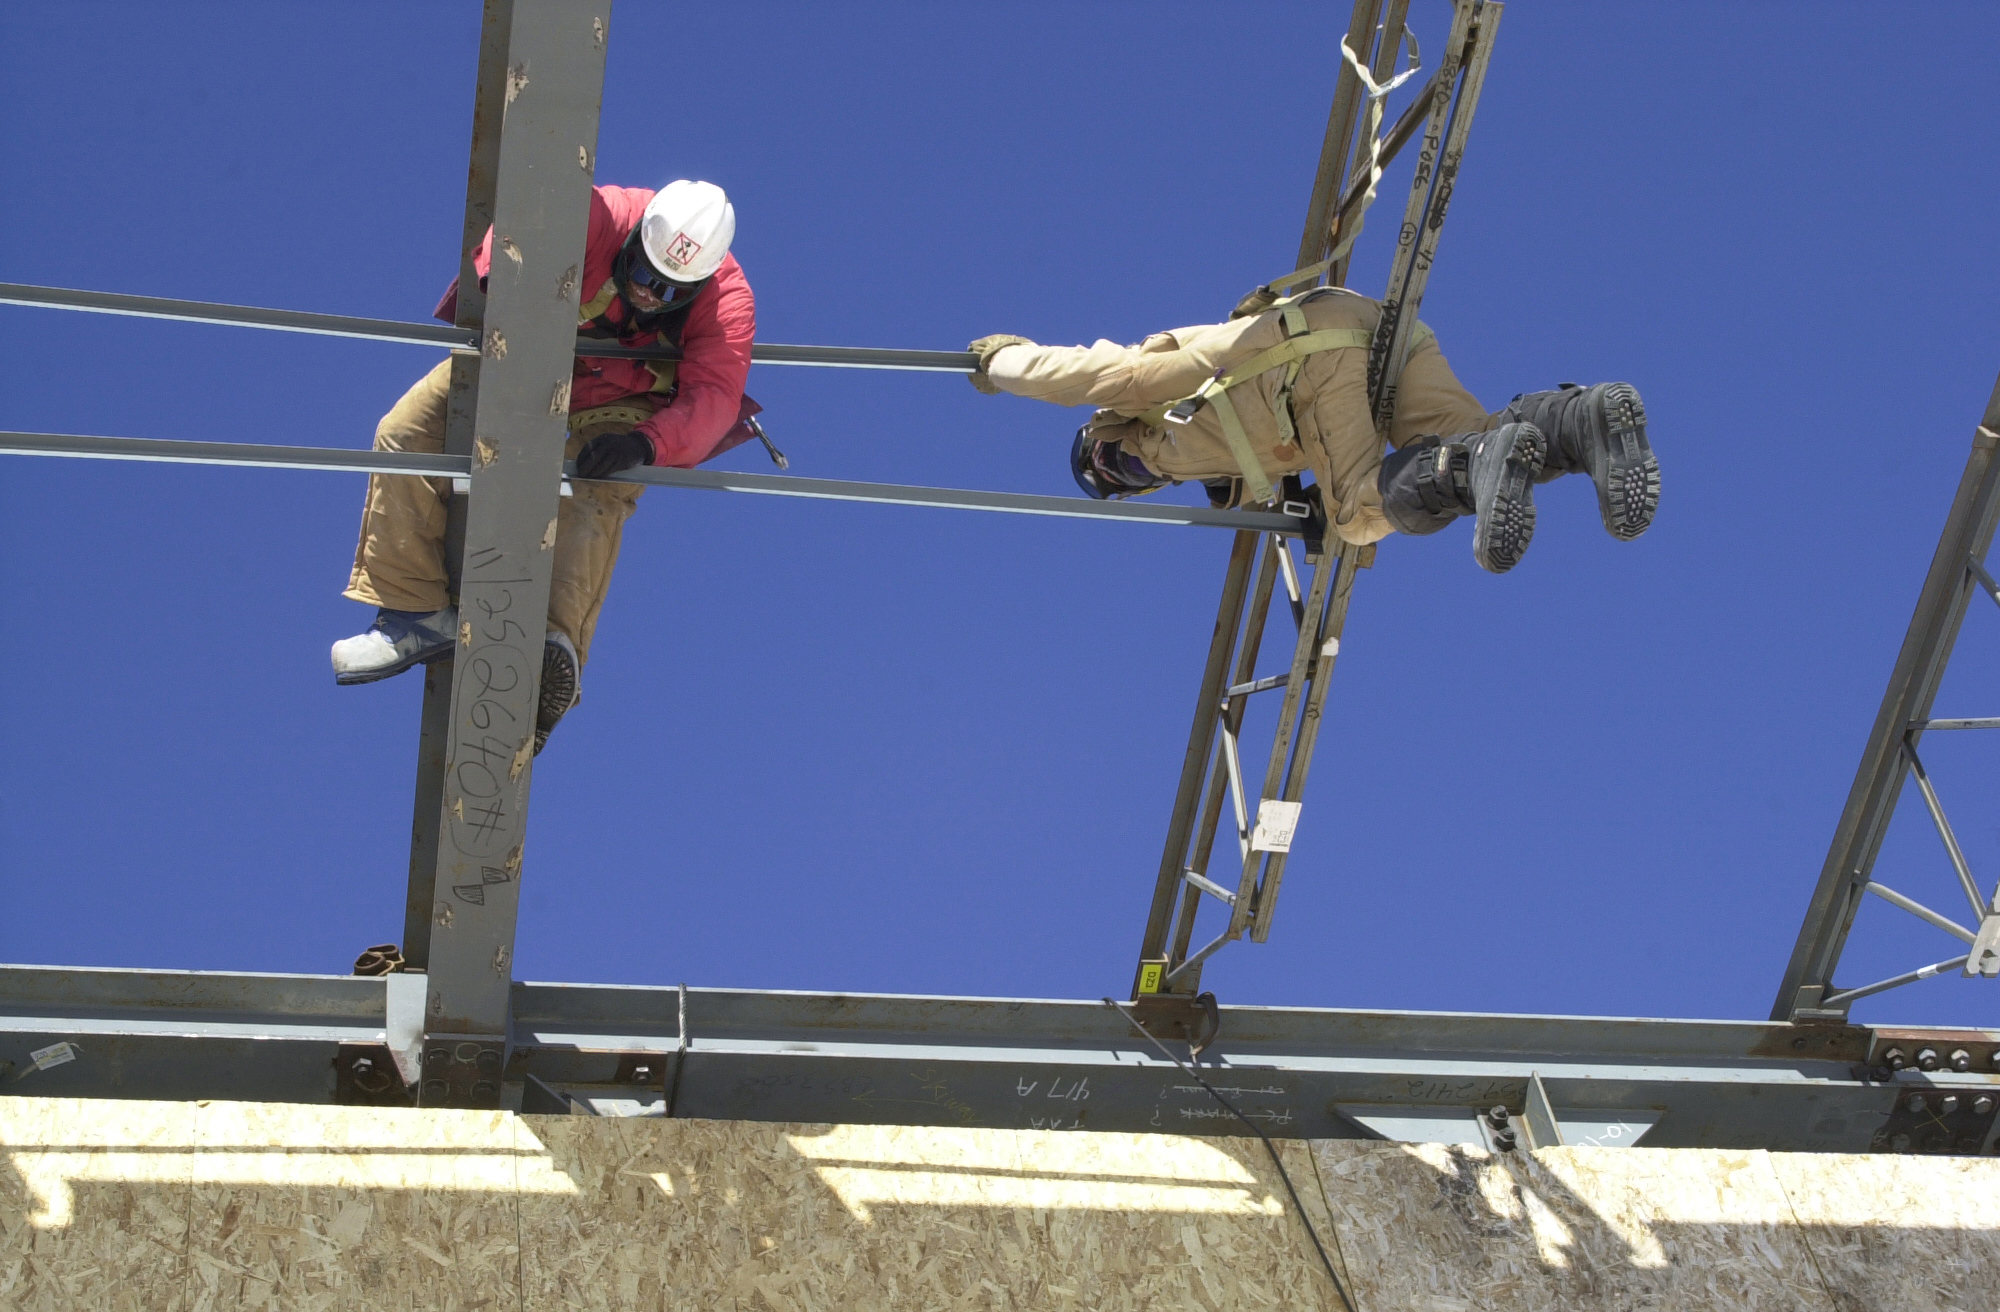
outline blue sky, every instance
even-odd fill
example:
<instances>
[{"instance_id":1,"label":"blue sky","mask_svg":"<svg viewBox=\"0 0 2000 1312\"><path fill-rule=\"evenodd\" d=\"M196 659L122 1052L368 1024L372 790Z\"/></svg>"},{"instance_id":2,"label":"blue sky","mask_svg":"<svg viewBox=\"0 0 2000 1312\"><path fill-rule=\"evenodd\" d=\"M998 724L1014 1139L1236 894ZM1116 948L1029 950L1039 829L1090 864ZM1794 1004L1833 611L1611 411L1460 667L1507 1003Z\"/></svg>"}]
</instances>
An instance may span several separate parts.
<instances>
[{"instance_id":1,"label":"blue sky","mask_svg":"<svg viewBox=\"0 0 2000 1312\"><path fill-rule=\"evenodd\" d=\"M1892 24L1863 4L1614 6L1522 0L1509 6L1425 311L1464 381L1490 405L1561 380L1630 379L1647 397L1666 490L1656 528L1629 546L1603 534L1583 479L1547 487L1534 551L1504 579L1474 567L1468 527L1386 545L1359 586L1274 936L1218 956L1206 979L1227 1003L1759 1017L1768 1009L2000 358L1993 314L2000 121L1986 88L2000 13L1971 4L1925 6ZM1128 986L1227 549L1227 534L654 489L631 525L580 706L537 764L516 973L534 979L1090 998ZM1242 291L1291 267L1335 72L1340 4L678 7L625 1L614 13L598 180L641 185L701 176L730 190L765 341L955 349L991 331L1069 343L1219 319ZM0 570L13 646L0 724L0 961L329 972L400 931L420 680L336 689L325 650L369 617L340 596L359 513L360 476L8 458L0 466ZM10 5L0 17L0 279L415 320L455 270L479 6L420 5ZM0 426L21 430L364 447L380 414L438 355L415 348L0 307ZM1063 493L1070 415L937 376L757 368L750 385L796 474ZM1934 735L1927 758L1981 879L2000 877L1993 738ZM1952 955L1952 940L1883 905L1868 907L1842 975L1853 984ZM1949 912L1959 905L1945 856L1912 794L1880 863L1880 878ZM1971 617L1938 713L2000 715L2000 611ZM1862 1005L1861 1018L1993 1024L1992 988L1945 979ZM1379 294L1408 166L1388 181L1353 282ZM1435 54L1448 6L1416 0L1417 28ZM768 469L755 445L724 463Z\"/></svg>"}]
</instances>

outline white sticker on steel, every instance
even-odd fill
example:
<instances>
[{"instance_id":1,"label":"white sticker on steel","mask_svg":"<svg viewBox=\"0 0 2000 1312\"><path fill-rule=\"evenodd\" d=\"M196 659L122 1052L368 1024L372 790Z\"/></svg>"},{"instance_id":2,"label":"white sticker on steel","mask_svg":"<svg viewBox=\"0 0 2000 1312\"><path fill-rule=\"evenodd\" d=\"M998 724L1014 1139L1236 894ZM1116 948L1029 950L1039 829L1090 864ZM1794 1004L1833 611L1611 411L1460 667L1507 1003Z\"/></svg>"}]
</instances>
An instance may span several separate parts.
<instances>
[{"instance_id":1,"label":"white sticker on steel","mask_svg":"<svg viewBox=\"0 0 2000 1312\"><path fill-rule=\"evenodd\" d=\"M79 1051L70 1043L65 1041L37 1050L32 1051L28 1054L35 1070L43 1070L75 1060Z\"/></svg>"},{"instance_id":2,"label":"white sticker on steel","mask_svg":"<svg viewBox=\"0 0 2000 1312\"><path fill-rule=\"evenodd\" d=\"M1282 853L1288 853L1293 840L1301 809L1302 803L1270 799L1260 801L1256 825L1251 844L1252 850Z\"/></svg>"}]
</instances>

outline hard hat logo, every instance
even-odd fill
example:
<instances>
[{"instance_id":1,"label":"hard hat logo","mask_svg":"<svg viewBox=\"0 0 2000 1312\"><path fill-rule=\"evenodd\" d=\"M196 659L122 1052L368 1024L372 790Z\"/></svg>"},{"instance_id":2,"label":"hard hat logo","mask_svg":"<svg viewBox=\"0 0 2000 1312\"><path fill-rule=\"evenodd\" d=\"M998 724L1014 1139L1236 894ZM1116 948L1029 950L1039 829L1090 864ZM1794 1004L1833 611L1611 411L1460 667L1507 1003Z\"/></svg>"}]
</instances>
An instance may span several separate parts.
<instances>
[{"instance_id":1,"label":"hard hat logo","mask_svg":"<svg viewBox=\"0 0 2000 1312\"><path fill-rule=\"evenodd\" d=\"M661 189L648 204L636 234L652 266L677 282L697 283L713 275L726 257L735 233L735 213L722 189L711 183L678 179Z\"/></svg>"},{"instance_id":2,"label":"hard hat logo","mask_svg":"<svg viewBox=\"0 0 2000 1312\"><path fill-rule=\"evenodd\" d=\"M678 268L690 265L703 247L684 231L674 235L668 246L665 257L668 263Z\"/></svg>"}]
</instances>

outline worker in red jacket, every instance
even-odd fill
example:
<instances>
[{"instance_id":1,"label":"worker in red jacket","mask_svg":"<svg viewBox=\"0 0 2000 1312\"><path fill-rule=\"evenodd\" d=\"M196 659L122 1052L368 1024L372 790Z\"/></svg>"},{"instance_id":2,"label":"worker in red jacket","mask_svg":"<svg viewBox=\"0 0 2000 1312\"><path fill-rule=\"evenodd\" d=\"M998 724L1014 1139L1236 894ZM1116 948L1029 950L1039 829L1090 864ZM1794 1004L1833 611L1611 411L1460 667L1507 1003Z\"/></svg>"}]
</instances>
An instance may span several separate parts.
<instances>
[{"instance_id":1,"label":"worker in red jacket","mask_svg":"<svg viewBox=\"0 0 2000 1312\"><path fill-rule=\"evenodd\" d=\"M658 191L602 186L592 189L577 332L626 346L675 345L683 352L679 362L577 356L572 381L566 458L575 459L579 480L560 502L535 748L538 753L558 719L580 699L580 676L618 552L622 526L643 489L639 484L598 481L643 463L690 469L752 437L758 406L743 395L755 329L754 295L729 248L736 228L733 208L719 186L683 179ZM377 681L448 653L459 624L443 558L449 479L372 475L354 565L345 596L379 608L368 631L333 644L331 661L340 684ZM414 385L377 426L375 450L436 453L443 449L451 370L447 360ZM483 286L491 261L491 230L473 259ZM448 322L456 316L456 282L435 313Z\"/></svg>"}]
</instances>

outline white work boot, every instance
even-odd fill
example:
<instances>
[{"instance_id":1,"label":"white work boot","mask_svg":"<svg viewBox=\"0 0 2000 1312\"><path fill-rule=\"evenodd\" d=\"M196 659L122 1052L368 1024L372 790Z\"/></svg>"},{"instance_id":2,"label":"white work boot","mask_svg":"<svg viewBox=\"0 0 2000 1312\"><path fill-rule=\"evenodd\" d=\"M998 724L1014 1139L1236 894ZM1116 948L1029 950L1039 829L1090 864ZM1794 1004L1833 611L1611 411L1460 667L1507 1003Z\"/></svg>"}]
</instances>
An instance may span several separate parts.
<instances>
[{"instance_id":1,"label":"white work boot","mask_svg":"<svg viewBox=\"0 0 2000 1312\"><path fill-rule=\"evenodd\" d=\"M364 633L333 643L330 656L338 685L366 683L390 677L418 664L426 663L449 652L457 636L456 608L448 606L431 614L380 609L372 626Z\"/></svg>"},{"instance_id":2,"label":"white work boot","mask_svg":"<svg viewBox=\"0 0 2000 1312\"><path fill-rule=\"evenodd\" d=\"M553 729L570 708L580 701L580 661L576 649L566 635L551 629L546 636L533 751L538 755L543 749Z\"/></svg>"}]
</instances>

